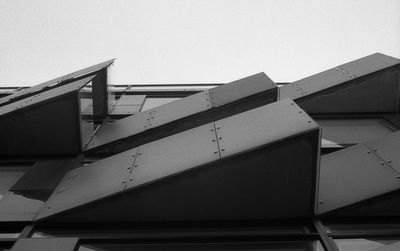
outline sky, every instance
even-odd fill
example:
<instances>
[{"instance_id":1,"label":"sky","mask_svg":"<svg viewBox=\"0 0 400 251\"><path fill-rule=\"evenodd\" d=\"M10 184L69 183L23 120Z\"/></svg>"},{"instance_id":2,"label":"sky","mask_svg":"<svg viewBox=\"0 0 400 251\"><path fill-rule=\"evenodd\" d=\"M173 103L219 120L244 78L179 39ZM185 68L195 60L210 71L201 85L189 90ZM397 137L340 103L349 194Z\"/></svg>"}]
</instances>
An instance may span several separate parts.
<instances>
[{"instance_id":1,"label":"sky","mask_svg":"<svg viewBox=\"0 0 400 251\"><path fill-rule=\"evenodd\" d=\"M400 58L400 0L281 0L277 1L261 0L152 0L135 1L115 0L106 1L94 0L65 0L61 1L47 0L28 1L16 0L0 0L0 86L30 86L112 58L117 58L111 69L110 84L178 83L225 83L263 71L275 82L292 82L346 62L377 52Z\"/></svg>"}]
</instances>

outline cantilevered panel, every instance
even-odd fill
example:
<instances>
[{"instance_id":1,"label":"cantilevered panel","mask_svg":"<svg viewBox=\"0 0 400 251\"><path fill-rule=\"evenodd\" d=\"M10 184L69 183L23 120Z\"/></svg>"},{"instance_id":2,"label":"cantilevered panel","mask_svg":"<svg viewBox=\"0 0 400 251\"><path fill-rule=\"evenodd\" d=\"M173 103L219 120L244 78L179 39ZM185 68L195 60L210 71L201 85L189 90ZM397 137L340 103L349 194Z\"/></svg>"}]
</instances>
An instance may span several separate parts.
<instances>
[{"instance_id":1,"label":"cantilevered panel","mask_svg":"<svg viewBox=\"0 0 400 251\"><path fill-rule=\"evenodd\" d=\"M394 169L376 155L375 152L362 143L354 146L325 155L321 157L321 163L319 183L319 191L317 209L317 214L321 214L371 198L380 195L387 193L400 188L400 183L398 177L399 173L395 172Z\"/></svg>"},{"instance_id":2,"label":"cantilevered panel","mask_svg":"<svg viewBox=\"0 0 400 251\"><path fill-rule=\"evenodd\" d=\"M8 192L4 197L0 199L0 222L19 222L32 221L41 208L45 202L42 200L34 198L31 198L31 196L22 195L14 192Z\"/></svg>"},{"instance_id":3,"label":"cantilevered panel","mask_svg":"<svg viewBox=\"0 0 400 251\"><path fill-rule=\"evenodd\" d=\"M80 116L79 88L90 82L93 77L89 77L72 83L26 98L4 106L0 107L0 137L2 140L0 144L0 155L4 156L41 155L70 154L75 154L81 151L81 143L85 137L85 131L82 130L83 120Z\"/></svg>"},{"instance_id":4,"label":"cantilevered panel","mask_svg":"<svg viewBox=\"0 0 400 251\"><path fill-rule=\"evenodd\" d=\"M125 189L126 179L128 178L138 150L137 148L127 151L82 167L71 170L66 174L53 193L45 205L41 210L38 218L43 217L77 207L117 193L122 191Z\"/></svg>"},{"instance_id":5,"label":"cantilevered panel","mask_svg":"<svg viewBox=\"0 0 400 251\"><path fill-rule=\"evenodd\" d=\"M208 90L168 103L117 121L112 123L105 122L95 135L93 139L86 148L87 152L107 154L117 153L152 141L220 119L276 101L277 97L277 89L275 85L265 74L259 74L225 85L223 89L228 94L225 98L219 89ZM146 123L145 130L137 130L134 124L140 124L142 129ZM114 123L118 123L118 128L125 128L122 130L116 131ZM216 100L212 103L211 97ZM148 132L144 132L150 129L152 129Z\"/></svg>"},{"instance_id":6,"label":"cantilevered panel","mask_svg":"<svg viewBox=\"0 0 400 251\"><path fill-rule=\"evenodd\" d=\"M52 200L65 201L62 193L58 200L54 194L35 219L59 222L135 222L141 223L163 221L173 222L200 221L233 221L309 217L313 215L314 209L318 169L320 134L319 127L291 100L283 101L237 115L236 120L230 120L225 123L224 119L185 131L171 136L142 145L138 149L132 170L127 179L127 186L122 193L105 194L100 198L88 200L83 204L69 201L61 206ZM238 137L242 140L226 141L241 144L240 148L232 148L224 156L216 130L228 132L225 137ZM286 127L287 134L282 133L280 138L270 137L265 128L275 131L274 127ZM228 122L237 124L237 134L230 131L235 129ZM260 119L247 119L249 114ZM70 197L82 196L79 192ZM280 116L274 117L279 109ZM286 117L290 117L290 126ZM244 128L251 129L244 133ZM56 205L55 209L50 205Z\"/></svg>"},{"instance_id":7,"label":"cantilevered panel","mask_svg":"<svg viewBox=\"0 0 400 251\"><path fill-rule=\"evenodd\" d=\"M59 86L62 82L67 81L71 81L74 79L85 76L100 70L107 67L113 63L114 59L112 59L92 66L87 68L82 69L72 73L50 80L38 85L36 85L26 89L21 89L10 95L0 98L0 105L8 103L25 96L28 96L33 94L42 92L48 89L54 88Z\"/></svg>"},{"instance_id":8,"label":"cantilevered panel","mask_svg":"<svg viewBox=\"0 0 400 251\"><path fill-rule=\"evenodd\" d=\"M56 251L54 250L61 251L75 251L78 243L78 238L22 238L18 239L11 249L11 251Z\"/></svg>"},{"instance_id":9,"label":"cantilevered panel","mask_svg":"<svg viewBox=\"0 0 400 251\"><path fill-rule=\"evenodd\" d=\"M275 83L264 73L262 72L233 82L228 84L213 88L209 90L211 104L215 107L221 106L235 101L240 99L246 97L260 93L269 90L276 88Z\"/></svg>"},{"instance_id":10,"label":"cantilevered panel","mask_svg":"<svg viewBox=\"0 0 400 251\"><path fill-rule=\"evenodd\" d=\"M290 99L279 101L266 106L264 106L233 116L215 122L218 138L220 148L222 157L233 155L265 144L265 142L273 142L296 135L300 132L315 130L318 126L311 118Z\"/></svg>"},{"instance_id":11,"label":"cantilevered panel","mask_svg":"<svg viewBox=\"0 0 400 251\"><path fill-rule=\"evenodd\" d=\"M279 90L281 99L286 98L294 98L298 104L309 113L341 113L378 112L397 112L399 109L399 98L400 60L382 54L376 53L342 65L338 66L334 68L283 86Z\"/></svg>"},{"instance_id":12,"label":"cantilevered panel","mask_svg":"<svg viewBox=\"0 0 400 251\"><path fill-rule=\"evenodd\" d=\"M377 156L388 164L395 170L400 174L400 150L399 152L400 146L400 132L396 132L388 135L384 137L378 139L374 141L368 142L365 144L371 149L372 149Z\"/></svg>"}]
</instances>

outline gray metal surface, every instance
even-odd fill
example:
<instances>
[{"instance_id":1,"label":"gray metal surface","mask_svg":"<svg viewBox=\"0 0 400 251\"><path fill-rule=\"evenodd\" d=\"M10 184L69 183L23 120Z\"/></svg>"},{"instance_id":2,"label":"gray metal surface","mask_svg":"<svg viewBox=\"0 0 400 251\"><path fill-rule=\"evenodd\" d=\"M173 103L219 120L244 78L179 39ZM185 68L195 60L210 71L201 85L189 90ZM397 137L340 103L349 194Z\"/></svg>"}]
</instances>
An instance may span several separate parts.
<instances>
[{"instance_id":1,"label":"gray metal surface","mask_svg":"<svg viewBox=\"0 0 400 251\"><path fill-rule=\"evenodd\" d=\"M208 91L204 91L166 104L154 108L149 110L151 114L149 124L150 128L153 128L188 116L205 111L211 108L211 104L209 99L209 95Z\"/></svg>"},{"instance_id":2,"label":"gray metal surface","mask_svg":"<svg viewBox=\"0 0 400 251\"><path fill-rule=\"evenodd\" d=\"M75 251L78 243L79 238L22 238L18 239L11 249L10 251Z\"/></svg>"},{"instance_id":3,"label":"gray metal surface","mask_svg":"<svg viewBox=\"0 0 400 251\"><path fill-rule=\"evenodd\" d=\"M149 128L149 122L151 115L149 111L136 113L131 116L118 120L114 122L104 122L97 131L92 139L87 146L86 150L92 149L105 144L137 134L143 132Z\"/></svg>"},{"instance_id":4,"label":"gray metal surface","mask_svg":"<svg viewBox=\"0 0 400 251\"><path fill-rule=\"evenodd\" d=\"M266 74L262 72L242 79L231 82L225 85L220 86L209 90L209 94L211 103L213 107L218 107L238 100L243 98L276 88L278 87L275 84Z\"/></svg>"},{"instance_id":5,"label":"gray metal surface","mask_svg":"<svg viewBox=\"0 0 400 251\"><path fill-rule=\"evenodd\" d=\"M34 95L17 101L0 107L0 116L29 106L34 105L39 103L65 94L70 92L75 91L87 84L92 80L94 76L90 76L80 80L61 86L57 88L53 89Z\"/></svg>"},{"instance_id":6,"label":"gray metal surface","mask_svg":"<svg viewBox=\"0 0 400 251\"><path fill-rule=\"evenodd\" d=\"M110 113L112 115L130 115L138 113L140 110L141 106L133 105L115 105L113 109Z\"/></svg>"},{"instance_id":7,"label":"gray metal surface","mask_svg":"<svg viewBox=\"0 0 400 251\"><path fill-rule=\"evenodd\" d=\"M121 95L121 96L117 101L117 105L120 106L128 105L131 106L140 106L143 104L146 97L146 95Z\"/></svg>"},{"instance_id":8,"label":"gray metal surface","mask_svg":"<svg viewBox=\"0 0 400 251\"><path fill-rule=\"evenodd\" d=\"M376 155L384 161L395 170L400 176L400 132L396 132L383 137L376 140L365 143L365 145L369 147Z\"/></svg>"},{"instance_id":9,"label":"gray metal surface","mask_svg":"<svg viewBox=\"0 0 400 251\"><path fill-rule=\"evenodd\" d=\"M21 96L30 94L44 90L46 88L53 87L63 81L72 79L95 72L111 65L115 59L111 59L111 60L106 61L74 72L54 79L45 82L31 87L29 88L20 90L10 95L0 98L0 105L3 103L11 101L13 99L17 98Z\"/></svg>"},{"instance_id":10,"label":"gray metal surface","mask_svg":"<svg viewBox=\"0 0 400 251\"><path fill-rule=\"evenodd\" d=\"M34 199L21 195L12 192L8 192L0 201L0 222L5 222L32 221L37 213L44 204L44 202L40 200Z\"/></svg>"},{"instance_id":11,"label":"gray metal surface","mask_svg":"<svg viewBox=\"0 0 400 251\"><path fill-rule=\"evenodd\" d=\"M303 79L294 82L290 84L281 86L279 89L280 95L280 99L289 98L295 99L306 96L343 83L361 76L375 72L395 65L400 64L400 60L380 53L377 53L367 56L333 68Z\"/></svg>"},{"instance_id":12,"label":"gray metal surface","mask_svg":"<svg viewBox=\"0 0 400 251\"><path fill-rule=\"evenodd\" d=\"M134 165L134 167L127 185L127 189L135 188L143 185L149 182L153 182L166 177L179 174L179 173L211 162L219 159L219 154L213 122L205 125L176 134L150 143L145 144L139 147L138 155Z\"/></svg>"},{"instance_id":13,"label":"gray metal surface","mask_svg":"<svg viewBox=\"0 0 400 251\"><path fill-rule=\"evenodd\" d=\"M222 157L230 156L244 151L248 151L263 145L277 141L309 131L318 129L319 127L309 116L290 99L286 99L229 117L215 122L218 138L219 145Z\"/></svg>"},{"instance_id":14,"label":"gray metal surface","mask_svg":"<svg viewBox=\"0 0 400 251\"><path fill-rule=\"evenodd\" d=\"M130 150L79 168L73 169L66 174L44 206L43 206L35 219L38 219L89 203L124 190L126 181L129 176L138 149L135 148Z\"/></svg>"},{"instance_id":15,"label":"gray metal surface","mask_svg":"<svg viewBox=\"0 0 400 251\"><path fill-rule=\"evenodd\" d=\"M383 161L375 155L373 151L362 143L354 146L325 155L321 157L318 200L317 205L317 214L321 214L371 198L400 188L400 179L397 178L397 173Z\"/></svg>"},{"instance_id":16,"label":"gray metal surface","mask_svg":"<svg viewBox=\"0 0 400 251\"><path fill-rule=\"evenodd\" d=\"M397 242L390 244L384 246L379 248L376 248L370 251L396 251L400 250L400 241L398 242Z\"/></svg>"}]
</instances>

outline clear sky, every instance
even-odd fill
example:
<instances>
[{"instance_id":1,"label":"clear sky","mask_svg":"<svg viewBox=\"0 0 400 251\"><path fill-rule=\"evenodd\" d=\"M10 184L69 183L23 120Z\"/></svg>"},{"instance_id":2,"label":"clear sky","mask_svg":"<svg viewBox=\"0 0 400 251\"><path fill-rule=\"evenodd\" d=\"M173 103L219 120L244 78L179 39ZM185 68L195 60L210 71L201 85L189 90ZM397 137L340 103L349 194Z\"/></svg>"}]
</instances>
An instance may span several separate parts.
<instances>
[{"instance_id":1,"label":"clear sky","mask_svg":"<svg viewBox=\"0 0 400 251\"><path fill-rule=\"evenodd\" d=\"M263 71L275 82L291 82L345 62L376 52L380 52L400 58L400 0L277 0L273 1L247 0L158 0L126 1L120 0L100 1L66 0L58 1L0 0L0 86L33 85L93 64L112 58L117 58L112 70L111 84L156 83L184 83L227 82Z\"/></svg>"}]
</instances>

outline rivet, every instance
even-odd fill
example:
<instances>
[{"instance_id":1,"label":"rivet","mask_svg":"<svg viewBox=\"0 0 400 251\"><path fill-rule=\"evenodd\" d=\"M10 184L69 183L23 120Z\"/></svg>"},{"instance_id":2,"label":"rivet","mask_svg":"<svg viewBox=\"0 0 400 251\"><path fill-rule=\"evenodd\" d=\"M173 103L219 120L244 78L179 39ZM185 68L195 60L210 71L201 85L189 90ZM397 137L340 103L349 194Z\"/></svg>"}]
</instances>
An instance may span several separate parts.
<instances>
[{"instance_id":1,"label":"rivet","mask_svg":"<svg viewBox=\"0 0 400 251\"><path fill-rule=\"evenodd\" d=\"M210 131L214 131L212 128Z\"/></svg>"},{"instance_id":2,"label":"rivet","mask_svg":"<svg viewBox=\"0 0 400 251\"><path fill-rule=\"evenodd\" d=\"M220 139L222 139L222 137L217 138Z\"/></svg>"},{"instance_id":3,"label":"rivet","mask_svg":"<svg viewBox=\"0 0 400 251\"><path fill-rule=\"evenodd\" d=\"M139 165L134 165L134 167L137 167Z\"/></svg>"},{"instance_id":4,"label":"rivet","mask_svg":"<svg viewBox=\"0 0 400 251\"><path fill-rule=\"evenodd\" d=\"M377 151L377 149L372 150L375 151Z\"/></svg>"},{"instance_id":5,"label":"rivet","mask_svg":"<svg viewBox=\"0 0 400 251\"><path fill-rule=\"evenodd\" d=\"M299 111L299 113L302 113L302 111Z\"/></svg>"},{"instance_id":6,"label":"rivet","mask_svg":"<svg viewBox=\"0 0 400 251\"><path fill-rule=\"evenodd\" d=\"M308 121L308 123L311 123L311 121Z\"/></svg>"},{"instance_id":7,"label":"rivet","mask_svg":"<svg viewBox=\"0 0 400 251\"><path fill-rule=\"evenodd\" d=\"M220 127L217 127L217 129L220 129Z\"/></svg>"},{"instance_id":8,"label":"rivet","mask_svg":"<svg viewBox=\"0 0 400 251\"><path fill-rule=\"evenodd\" d=\"M225 149L221 149L221 151L225 151Z\"/></svg>"},{"instance_id":9,"label":"rivet","mask_svg":"<svg viewBox=\"0 0 400 251\"><path fill-rule=\"evenodd\" d=\"M384 165L384 162L379 163L382 165Z\"/></svg>"},{"instance_id":10,"label":"rivet","mask_svg":"<svg viewBox=\"0 0 400 251\"><path fill-rule=\"evenodd\" d=\"M391 160L387 160L388 163L391 163Z\"/></svg>"},{"instance_id":11,"label":"rivet","mask_svg":"<svg viewBox=\"0 0 400 251\"><path fill-rule=\"evenodd\" d=\"M396 178L399 179L400 177L400 175L397 175Z\"/></svg>"},{"instance_id":12,"label":"rivet","mask_svg":"<svg viewBox=\"0 0 400 251\"><path fill-rule=\"evenodd\" d=\"M215 154L219 153L215 151L214 154Z\"/></svg>"},{"instance_id":13,"label":"rivet","mask_svg":"<svg viewBox=\"0 0 400 251\"><path fill-rule=\"evenodd\" d=\"M323 202L324 201L319 201L319 204L322 204Z\"/></svg>"},{"instance_id":14,"label":"rivet","mask_svg":"<svg viewBox=\"0 0 400 251\"><path fill-rule=\"evenodd\" d=\"M369 153L371 153L371 151L366 152Z\"/></svg>"},{"instance_id":15,"label":"rivet","mask_svg":"<svg viewBox=\"0 0 400 251\"><path fill-rule=\"evenodd\" d=\"M138 153L138 155L141 155L141 153Z\"/></svg>"},{"instance_id":16,"label":"rivet","mask_svg":"<svg viewBox=\"0 0 400 251\"><path fill-rule=\"evenodd\" d=\"M132 181L134 179L131 178L128 180Z\"/></svg>"},{"instance_id":17,"label":"rivet","mask_svg":"<svg viewBox=\"0 0 400 251\"><path fill-rule=\"evenodd\" d=\"M212 140L212 142L215 142L217 140Z\"/></svg>"}]
</instances>

